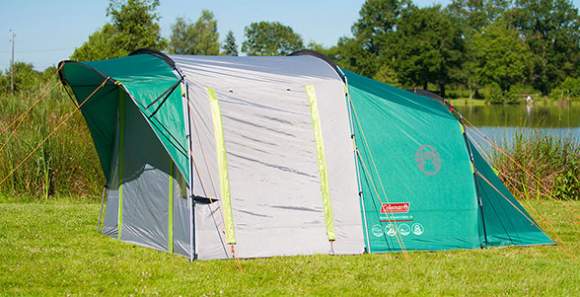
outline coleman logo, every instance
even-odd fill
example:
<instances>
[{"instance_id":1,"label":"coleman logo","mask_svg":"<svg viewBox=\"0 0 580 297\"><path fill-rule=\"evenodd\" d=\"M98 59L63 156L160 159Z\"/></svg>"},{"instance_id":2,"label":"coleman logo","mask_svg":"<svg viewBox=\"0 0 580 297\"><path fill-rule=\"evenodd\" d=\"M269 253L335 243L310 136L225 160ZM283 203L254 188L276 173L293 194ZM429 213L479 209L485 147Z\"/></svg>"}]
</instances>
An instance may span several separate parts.
<instances>
[{"instance_id":1,"label":"coleman logo","mask_svg":"<svg viewBox=\"0 0 580 297\"><path fill-rule=\"evenodd\" d=\"M398 202L394 203L383 203L380 212L383 213L408 213L410 208L410 206L409 202Z\"/></svg>"},{"instance_id":2,"label":"coleman logo","mask_svg":"<svg viewBox=\"0 0 580 297\"><path fill-rule=\"evenodd\" d=\"M417 164L418 169L424 174L428 176L432 176L437 174L441 168L441 159L439 154L433 146L429 145L423 145L418 148L416 152L415 157Z\"/></svg>"}]
</instances>

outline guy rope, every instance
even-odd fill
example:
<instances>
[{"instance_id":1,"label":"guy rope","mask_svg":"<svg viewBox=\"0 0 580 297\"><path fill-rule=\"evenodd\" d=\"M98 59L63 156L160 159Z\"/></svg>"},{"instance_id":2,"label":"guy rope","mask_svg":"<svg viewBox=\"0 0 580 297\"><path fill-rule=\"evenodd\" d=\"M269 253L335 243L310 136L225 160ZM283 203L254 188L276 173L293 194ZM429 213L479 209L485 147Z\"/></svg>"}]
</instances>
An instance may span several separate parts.
<instances>
[{"instance_id":1,"label":"guy rope","mask_svg":"<svg viewBox=\"0 0 580 297\"><path fill-rule=\"evenodd\" d=\"M100 85L96 88L78 105L76 109L66 114L63 118L47 136L39 142L35 148L21 161L0 181L0 186L10 178L27 160L31 158L36 151L41 148L44 143L50 139L72 116L76 114L76 112L80 111L83 106L101 89L111 80L109 76L102 81Z\"/></svg>"}]
</instances>

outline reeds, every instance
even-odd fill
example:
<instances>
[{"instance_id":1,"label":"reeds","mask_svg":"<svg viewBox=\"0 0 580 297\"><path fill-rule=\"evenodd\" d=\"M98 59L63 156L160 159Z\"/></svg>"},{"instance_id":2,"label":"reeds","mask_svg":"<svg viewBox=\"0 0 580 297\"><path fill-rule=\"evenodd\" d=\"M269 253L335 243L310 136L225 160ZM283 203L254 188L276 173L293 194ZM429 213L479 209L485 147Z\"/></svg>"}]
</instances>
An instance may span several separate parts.
<instances>
[{"instance_id":1,"label":"reeds","mask_svg":"<svg viewBox=\"0 0 580 297\"><path fill-rule=\"evenodd\" d=\"M70 100L58 82L50 82L39 86L35 89L13 95L0 95L0 165L0 182L9 176L0 186L0 193L11 195L30 195L46 199L54 195L67 195L82 196L93 195L98 192L103 182L103 178L97 156L88 130L80 112L74 116L57 132L32 155L30 159L23 163L21 167L12 174L13 169L52 131L57 123L61 121L63 115L75 108ZM19 115L27 110L38 99L42 100L36 106L19 121L15 123Z\"/></svg>"},{"instance_id":2,"label":"reeds","mask_svg":"<svg viewBox=\"0 0 580 297\"><path fill-rule=\"evenodd\" d=\"M570 137L561 138L543 135L539 132L528 134L517 132L510 141L504 140L503 145L509 153L510 157L500 153L494 153L492 157L494 165L503 175L503 179L513 192L523 193L524 198L552 198L566 200L580 200L580 145L577 139ZM521 164L516 166L515 162Z\"/></svg>"}]
</instances>

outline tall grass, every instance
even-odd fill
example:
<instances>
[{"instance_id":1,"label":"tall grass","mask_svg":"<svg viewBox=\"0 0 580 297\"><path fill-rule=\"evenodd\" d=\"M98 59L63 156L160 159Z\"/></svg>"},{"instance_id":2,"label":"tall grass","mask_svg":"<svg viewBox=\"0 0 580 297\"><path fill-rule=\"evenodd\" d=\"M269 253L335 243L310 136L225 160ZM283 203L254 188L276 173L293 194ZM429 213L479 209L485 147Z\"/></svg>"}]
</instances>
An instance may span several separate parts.
<instances>
[{"instance_id":1,"label":"tall grass","mask_svg":"<svg viewBox=\"0 0 580 297\"><path fill-rule=\"evenodd\" d=\"M517 132L512 140L503 142L510 156L496 152L492 157L494 165L502 174L504 181L513 192L521 193L523 197L548 197L566 200L580 200L580 143L574 138L560 138L542 135L537 132L530 135Z\"/></svg>"},{"instance_id":2,"label":"tall grass","mask_svg":"<svg viewBox=\"0 0 580 297\"><path fill-rule=\"evenodd\" d=\"M80 113L72 117L25 162L12 175L11 173L55 127L62 120L64 115L74 110L74 106L58 82L54 81L40 85L36 88L12 95L8 94L0 95L0 148L0 183L6 176L11 176L0 185L0 193L12 195L28 195L46 198L55 195L68 195L83 196L92 195L98 192L103 179L98 160L89 132ZM26 111L38 99L42 100L15 125L11 125L21 113Z\"/></svg>"}]
</instances>

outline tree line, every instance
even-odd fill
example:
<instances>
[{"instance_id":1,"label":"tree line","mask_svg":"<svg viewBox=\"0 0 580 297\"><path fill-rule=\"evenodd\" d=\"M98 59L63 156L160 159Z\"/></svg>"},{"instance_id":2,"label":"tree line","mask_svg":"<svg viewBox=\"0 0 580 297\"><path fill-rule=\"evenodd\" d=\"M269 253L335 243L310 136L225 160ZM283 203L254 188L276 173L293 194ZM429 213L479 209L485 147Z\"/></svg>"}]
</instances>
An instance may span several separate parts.
<instances>
[{"instance_id":1,"label":"tree line","mask_svg":"<svg viewBox=\"0 0 580 297\"><path fill-rule=\"evenodd\" d=\"M75 50L71 58L77 60L96 60L125 55L138 48L152 48L175 54L210 55L238 55L238 50L247 55L286 55L294 51L307 48L323 53L340 66L384 82L404 87L430 89L447 98L449 89L460 90L469 97L481 98L484 89L487 99L503 103L516 102L518 94L534 92L558 98L565 96L576 98L580 97L580 16L570 0L453 0L448 6L434 5L420 8L413 4L411 0L366 0L359 12L359 17L352 26L352 37L341 37L334 46L326 47L312 41L305 45L303 38L289 26L276 22L254 22L245 27L243 41L240 48L231 30L226 35L224 41L220 42L217 20L211 11L204 10L195 22L179 16L172 25L170 38L161 37L158 12L159 0L111 0L106 12L111 20L89 36L88 40Z\"/></svg>"}]
</instances>

